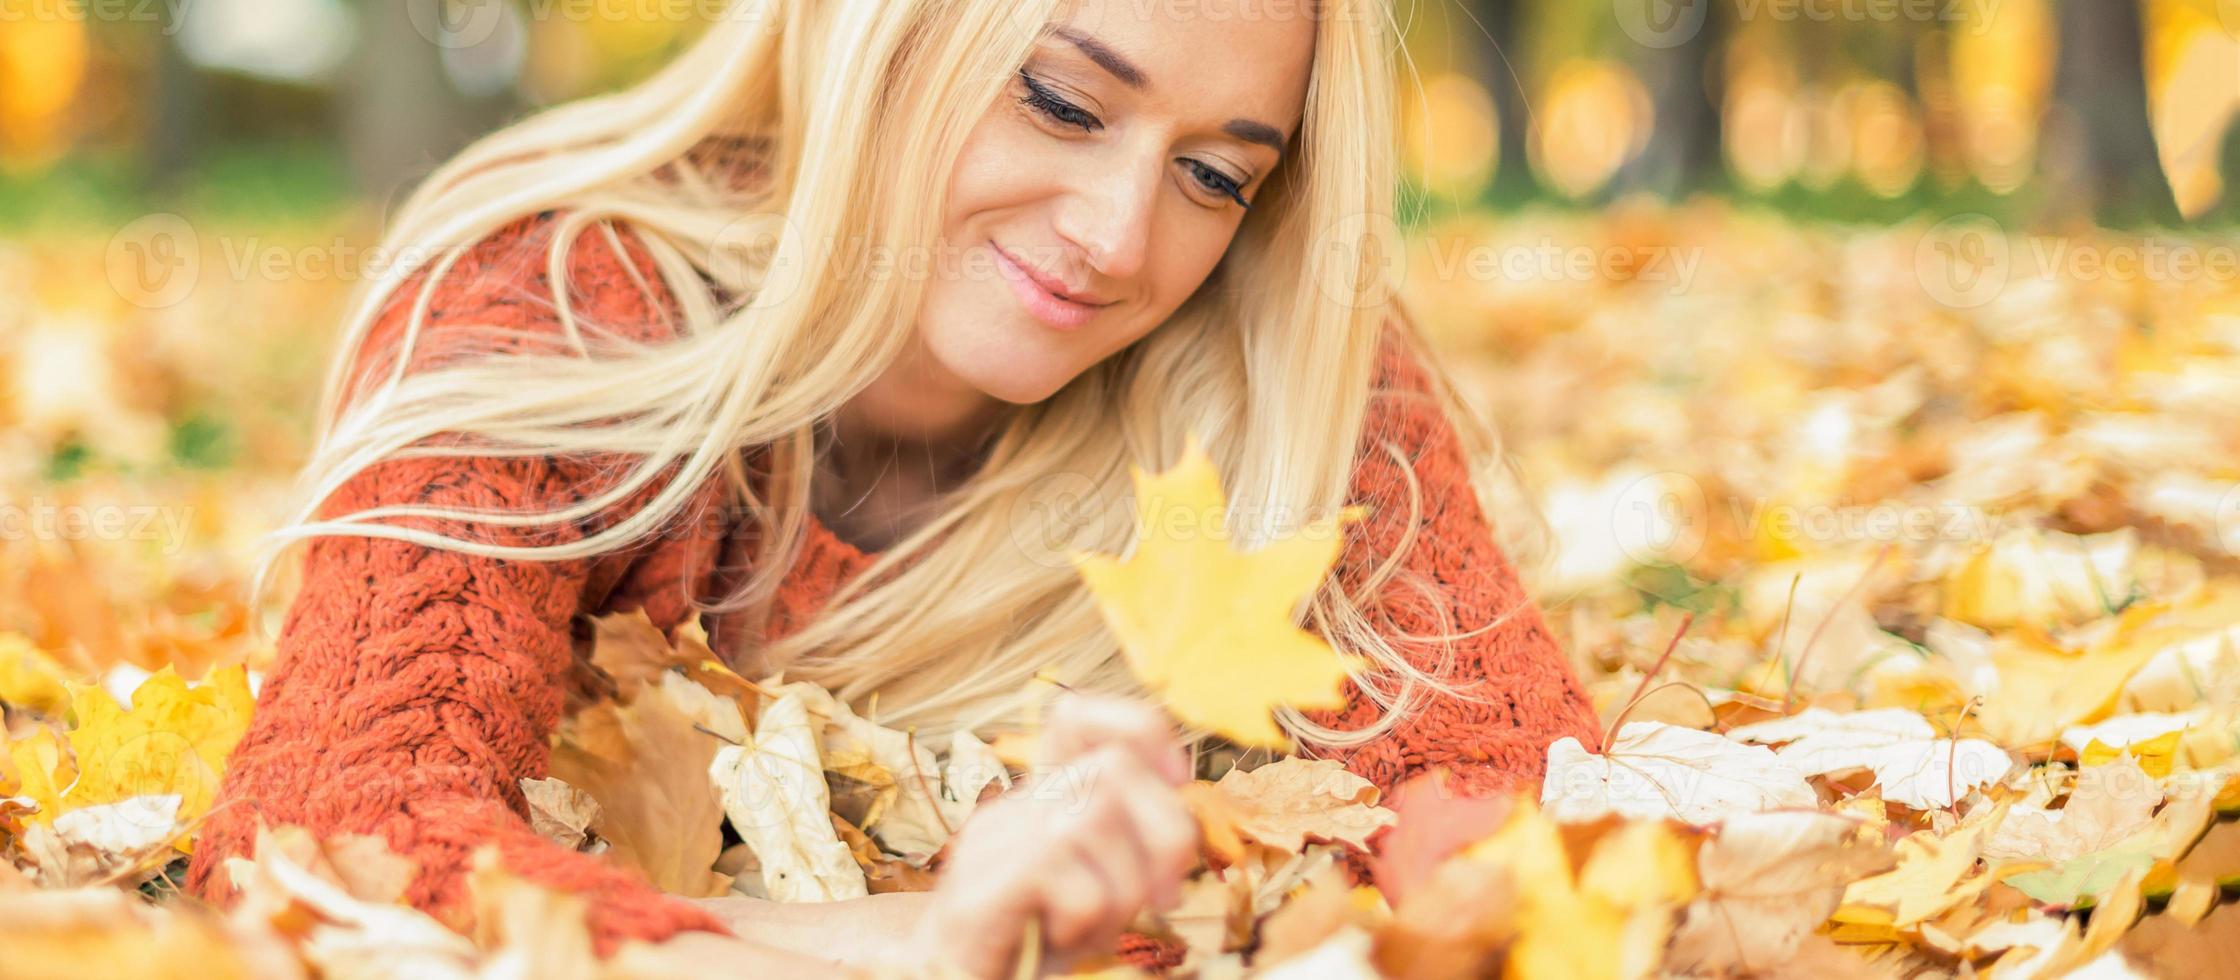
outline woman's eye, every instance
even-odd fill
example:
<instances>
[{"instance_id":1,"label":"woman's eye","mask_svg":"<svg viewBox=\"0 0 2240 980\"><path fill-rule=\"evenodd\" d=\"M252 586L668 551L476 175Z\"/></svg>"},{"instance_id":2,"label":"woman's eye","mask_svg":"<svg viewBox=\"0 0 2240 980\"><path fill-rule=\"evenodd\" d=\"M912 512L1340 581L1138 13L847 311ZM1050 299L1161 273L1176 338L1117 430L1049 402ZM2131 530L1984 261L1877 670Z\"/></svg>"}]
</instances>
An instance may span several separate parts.
<instances>
[{"instance_id":1,"label":"woman's eye","mask_svg":"<svg viewBox=\"0 0 2240 980\"><path fill-rule=\"evenodd\" d=\"M1249 209L1250 205L1241 195L1241 185L1223 173L1196 161L1186 161L1191 167L1200 186L1205 189L1232 199L1241 206Z\"/></svg>"},{"instance_id":2,"label":"woman's eye","mask_svg":"<svg viewBox=\"0 0 2240 980\"><path fill-rule=\"evenodd\" d=\"M1049 90L1036 81L1022 69L1018 74L1027 91L1019 100L1040 114L1060 124L1076 127L1088 133L1102 127L1102 123L1094 117Z\"/></svg>"}]
</instances>

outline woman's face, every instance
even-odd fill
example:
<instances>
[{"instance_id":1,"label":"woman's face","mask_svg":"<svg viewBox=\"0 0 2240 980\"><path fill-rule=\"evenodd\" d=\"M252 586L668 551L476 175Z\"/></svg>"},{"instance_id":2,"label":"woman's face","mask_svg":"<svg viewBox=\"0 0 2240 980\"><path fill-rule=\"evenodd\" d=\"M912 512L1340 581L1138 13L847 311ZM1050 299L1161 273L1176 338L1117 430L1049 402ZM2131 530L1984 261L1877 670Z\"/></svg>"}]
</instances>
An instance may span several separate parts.
<instances>
[{"instance_id":1,"label":"woman's face","mask_svg":"<svg viewBox=\"0 0 2240 980\"><path fill-rule=\"evenodd\" d=\"M1028 59L971 133L949 182L941 259L918 322L917 368L925 388L1022 405L1046 399L1080 373L1156 328L1201 285L1222 256L1247 212L1301 120L1316 30L1304 0L1194 0L1190 3L1086 0L1047 28Z\"/></svg>"}]
</instances>

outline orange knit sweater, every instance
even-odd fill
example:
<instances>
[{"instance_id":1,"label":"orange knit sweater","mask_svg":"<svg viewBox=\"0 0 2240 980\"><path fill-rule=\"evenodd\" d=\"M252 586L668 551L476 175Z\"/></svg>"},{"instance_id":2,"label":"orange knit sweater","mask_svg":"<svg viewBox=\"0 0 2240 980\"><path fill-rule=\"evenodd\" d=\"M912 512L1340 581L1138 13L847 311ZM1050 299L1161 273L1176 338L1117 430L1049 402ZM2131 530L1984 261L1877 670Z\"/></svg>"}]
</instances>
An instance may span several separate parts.
<instances>
[{"instance_id":1,"label":"orange knit sweater","mask_svg":"<svg viewBox=\"0 0 2240 980\"><path fill-rule=\"evenodd\" d=\"M665 630L689 616L688 590L711 597L734 581L754 534L744 523L722 519L722 485L712 479L679 532L586 560L506 562L385 539L345 536L314 538L249 730L233 754L216 807L191 860L188 888L224 906L233 900L222 861L249 853L258 821L301 824L323 833L378 834L421 867L405 900L448 917L465 908L468 856L478 845L495 844L507 869L543 885L584 893L600 956L630 938L657 939L685 929L724 930L707 912L656 890L633 871L547 841L530 828L518 780L543 776L567 693L590 688L588 616L641 608ZM1337 571L1350 585L1400 543L1411 476L1421 491L1422 521L1403 562L1438 583L1453 619L1446 625L1423 590L1391 587L1370 610L1400 637L1476 629L1506 611L1506 622L1456 643L1448 677L1485 681L1482 700L1437 699L1378 741L1330 755L1385 789L1421 769L1446 765L1475 793L1538 780L1547 743L1568 734L1593 743L1599 728L1583 691L1501 550L1467 483L1461 445L1431 397L1425 368L1387 338L1364 446L1357 457L1354 500L1371 504L1371 518L1351 526ZM531 217L468 250L438 288L409 370L499 347L566 349L545 264L551 221ZM393 459L362 470L323 505L324 517L390 504L549 509L588 493L613 470L581 458ZM641 343L669 336L676 314L646 253L626 232L613 240L595 232L578 239L567 260L569 299L579 321ZM834 590L873 558L812 519L803 552L776 599L768 629L780 636L813 616ZM411 525L515 545L575 540L609 524L604 516L571 527L509 530L412 518ZM389 370L417 281L400 290L356 357L361 377ZM1349 728L1371 721L1379 710L1353 690L1350 708L1319 717ZM719 653L735 656L733 632L711 616L710 635ZM1427 667L1441 655L1430 643L1400 642ZM452 328L512 327L497 344ZM626 513L652 495L649 487L610 514ZM1376 445L1395 442L1407 461Z\"/></svg>"}]
</instances>

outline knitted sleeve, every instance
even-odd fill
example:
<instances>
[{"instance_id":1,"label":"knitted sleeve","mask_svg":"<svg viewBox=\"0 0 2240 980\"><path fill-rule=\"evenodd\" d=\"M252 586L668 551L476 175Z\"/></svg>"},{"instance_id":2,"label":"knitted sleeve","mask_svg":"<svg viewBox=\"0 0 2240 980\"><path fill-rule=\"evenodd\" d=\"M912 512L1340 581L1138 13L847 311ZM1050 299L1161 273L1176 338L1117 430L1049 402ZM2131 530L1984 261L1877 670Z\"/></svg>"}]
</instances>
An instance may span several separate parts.
<instances>
[{"instance_id":1,"label":"knitted sleeve","mask_svg":"<svg viewBox=\"0 0 2240 980\"><path fill-rule=\"evenodd\" d=\"M1412 663L1461 691L1463 697L1434 692L1390 731L1357 747L1319 750L1389 792L1412 774L1441 765L1455 772L1457 787L1475 796L1535 784L1544 775L1546 746L1567 734L1593 745L1599 738L1598 721L1581 684L1495 537L1471 485L1463 444L1434 394L1433 376L1403 333L1407 326L1388 322L1353 478L1352 500L1370 506L1368 518L1351 526L1337 572L1349 589L1395 554L1406 573L1385 581L1364 611L1386 639ZM1309 716L1342 731L1366 727L1385 710L1349 682L1347 708ZM1410 495L1416 495L1421 517L1409 527ZM1450 651L1432 637L1458 633Z\"/></svg>"},{"instance_id":2,"label":"knitted sleeve","mask_svg":"<svg viewBox=\"0 0 2240 980\"><path fill-rule=\"evenodd\" d=\"M590 560L499 560L386 539L324 535L309 542L301 588L288 609L273 668L263 681L250 727L231 758L217 803L191 859L188 888L224 906L234 901L223 861L250 854L259 822L300 824L317 833L377 834L420 867L404 900L456 924L466 919L468 858L480 845L495 845L507 870L547 886L584 894L596 950L604 957L629 938L658 939L682 930L726 931L709 913L659 892L634 871L551 843L529 827L520 779L544 776L575 658L571 628L590 574L640 546ZM471 248L438 285L409 370L473 349L529 345L561 336L545 259L552 222L526 218ZM544 511L579 498L613 468L586 458L392 458L360 471L321 506L327 518L386 503ZM655 281L651 260L636 242L595 228L577 239L567 258L571 306L580 321L641 342L660 335L674 311L646 285ZM563 526L512 529L410 518L410 525L507 545L579 540L650 498L651 487L608 514ZM356 356L360 376L389 369L417 282L406 283ZM499 337L460 328L502 327Z\"/></svg>"}]
</instances>

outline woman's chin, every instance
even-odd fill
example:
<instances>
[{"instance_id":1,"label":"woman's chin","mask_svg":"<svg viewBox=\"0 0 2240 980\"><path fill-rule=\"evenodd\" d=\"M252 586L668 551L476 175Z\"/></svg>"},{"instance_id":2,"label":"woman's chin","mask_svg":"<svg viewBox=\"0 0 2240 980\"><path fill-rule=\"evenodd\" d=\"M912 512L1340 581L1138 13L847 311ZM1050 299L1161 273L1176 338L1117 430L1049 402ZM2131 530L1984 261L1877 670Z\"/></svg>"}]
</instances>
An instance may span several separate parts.
<instances>
[{"instance_id":1,"label":"woman's chin","mask_svg":"<svg viewBox=\"0 0 2240 980\"><path fill-rule=\"evenodd\" d=\"M1080 372L1081 367L1068 349L1068 337L1043 327L1013 311L1012 316L999 313L986 317L970 335L935 339L931 347L951 373L990 396L1014 404L1031 404L1048 399Z\"/></svg>"}]
</instances>

